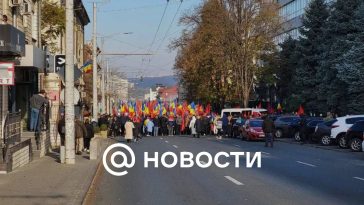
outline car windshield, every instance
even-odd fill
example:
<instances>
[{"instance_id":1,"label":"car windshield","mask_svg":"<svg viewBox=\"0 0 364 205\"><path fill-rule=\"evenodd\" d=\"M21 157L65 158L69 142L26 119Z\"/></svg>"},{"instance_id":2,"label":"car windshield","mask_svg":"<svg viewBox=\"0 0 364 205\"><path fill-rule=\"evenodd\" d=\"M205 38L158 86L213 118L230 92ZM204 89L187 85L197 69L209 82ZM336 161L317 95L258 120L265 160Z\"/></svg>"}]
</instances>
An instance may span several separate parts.
<instances>
[{"instance_id":1,"label":"car windshield","mask_svg":"<svg viewBox=\"0 0 364 205\"><path fill-rule=\"evenodd\" d=\"M262 127L262 125L263 121L259 120L253 120L255 121L250 121L249 125L252 127Z\"/></svg>"}]
</instances>

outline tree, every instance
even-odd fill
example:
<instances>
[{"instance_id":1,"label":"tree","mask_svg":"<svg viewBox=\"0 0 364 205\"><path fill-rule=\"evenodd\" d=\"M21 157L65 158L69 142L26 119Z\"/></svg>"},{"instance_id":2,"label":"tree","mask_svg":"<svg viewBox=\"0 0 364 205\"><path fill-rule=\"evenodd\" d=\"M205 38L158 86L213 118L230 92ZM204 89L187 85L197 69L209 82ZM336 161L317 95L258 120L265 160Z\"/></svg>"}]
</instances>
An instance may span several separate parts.
<instances>
[{"instance_id":1,"label":"tree","mask_svg":"<svg viewBox=\"0 0 364 205\"><path fill-rule=\"evenodd\" d=\"M56 39L62 34L64 33L65 29L65 9L56 2L52 2L51 0L44 0L46 1L42 1L42 9L41 7L42 13L41 17L42 33L42 37L41 35L43 45L47 45L51 53L56 53L59 49L57 45L54 41Z\"/></svg>"},{"instance_id":2,"label":"tree","mask_svg":"<svg viewBox=\"0 0 364 205\"><path fill-rule=\"evenodd\" d=\"M184 30L181 37L173 42L171 47L179 49L175 65L175 69L180 78L180 83L184 86L187 91L187 99L192 100L198 100L202 102L220 102L220 107L230 97L234 97L234 92L230 92L229 88L232 76L232 68L229 59L231 41L229 40L230 34L231 23L223 6L216 0L209 0L204 3L201 8L196 9L193 13L182 17L180 21L185 25L189 26L190 30Z\"/></svg>"},{"instance_id":3,"label":"tree","mask_svg":"<svg viewBox=\"0 0 364 205\"><path fill-rule=\"evenodd\" d=\"M360 4L361 0L337 0L333 5L328 21L324 29L322 57L320 63L320 67L318 71L318 79L322 79L319 86L319 91L318 95L320 100L326 104L328 109L340 114L346 114L349 101L346 97L348 84L344 81L338 78L338 71L335 65L339 63L341 59L340 58L343 54L348 52L351 48L350 41L353 41L354 35L350 34L359 33L358 28L354 26L353 19L353 12L355 12Z\"/></svg>"},{"instance_id":4,"label":"tree","mask_svg":"<svg viewBox=\"0 0 364 205\"><path fill-rule=\"evenodd\" d=\"M235 72L237 75L237 80L238 92L242 94L241 99L244 107L248 107L248 104L255 79L256 74L262 64L260 61L265 54L273 51L275 47L273 40L273 38L276 34L280 26L280 20L278 14L278 5L272 1L250 0L222 0L229 14L230 19L233 23L234 29L233 38L235 42L234 54L231 56Z\"/></svg>"},{"instance_id":5,"label":"tree","mask_svg":"<svg viewBox=\"0 0 364 205\"><path fill-rule=\"evenodd\" d=\"M329 16L328 7L324 0L312 0L309 4L302 21L303 27L299 30L301 35L297 45L297 52L299 53L299 57L293 60L298 60L294 76L294 91L293 95L297 97L297 102L304 105L311 110L317 113L320 109L317 102L318 96L317 90L320 79L317 79L317 72L321 58L323 37L323 29Z\"/></svg>"},{"instance_id":6,"label":"tree","mask_svg":"<svg viewBox=\"0 0 364 205\"><path fill-rule=\"evenodd\" d=\"M364 4L363 2L355 13L352 26L360 32L349 34L349 39L353 39L347 43L352 47L346 53L342 55L335 67L337 71L337 75L340 80L347 84L347 92L345 96L347 99L347 112L350 114L362 114L364 110L364 52Z\"/></svg>"}]
</instances>

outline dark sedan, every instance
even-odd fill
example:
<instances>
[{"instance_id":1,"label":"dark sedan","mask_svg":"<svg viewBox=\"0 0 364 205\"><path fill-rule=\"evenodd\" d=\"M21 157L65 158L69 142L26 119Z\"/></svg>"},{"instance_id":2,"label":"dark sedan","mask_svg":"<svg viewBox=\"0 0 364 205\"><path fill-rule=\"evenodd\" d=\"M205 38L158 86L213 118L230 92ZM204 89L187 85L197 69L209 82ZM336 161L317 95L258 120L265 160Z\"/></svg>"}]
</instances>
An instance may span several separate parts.
<instances>
[{"instance_id":1,"label":"dark sedan","mask_svg":"<svg viewBox=\"0 0 364 205\"><path fill-rule=\"evenodd\" d=\"M348 147L350 147L350 149L357 152L362 150L362 145L364 134L364 121L359 121L355 123L354 123L352 127L348 129L348 130L345 137L346 141L347 143L348 141Z\"/></svg>"},{"instance_id":2,"label":"dark sedan","mask_svg":"<svg viewBox=\"0 0 364 205\"><path fill-rule=\"evenodd\" d=\"M312 136L312 140L314 141L318 141L320 144L325 145L330 145L331 141L330 134L331 136L331 126L338 120L334 119L329 121L328 121L321 123L320 123L316 126L314 134Z\"/></svg>"},{"instance_id":3,"label":"dark sedan","mask_svg":"<svg viewBox=\"0 0 364 205\"><path fill-rule=\"evenodd\" d=\"M306 127L304 132L306 136L307 134L307 139L309 139L309 141L312 141L313 136L315 132L316 126L319 124L325 122L322 119L308 118L306 122ZM301 141L301 139L300 132L296 133L295 134L294 139L297 141Z\"/></svg>"}]
</instances>

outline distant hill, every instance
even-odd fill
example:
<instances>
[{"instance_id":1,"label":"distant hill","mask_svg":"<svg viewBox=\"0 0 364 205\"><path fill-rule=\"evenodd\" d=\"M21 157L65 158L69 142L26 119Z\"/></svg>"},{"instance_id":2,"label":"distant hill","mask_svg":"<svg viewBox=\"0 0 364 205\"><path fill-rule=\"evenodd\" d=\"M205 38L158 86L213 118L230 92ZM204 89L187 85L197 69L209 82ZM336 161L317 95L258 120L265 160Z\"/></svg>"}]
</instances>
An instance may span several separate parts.
<instances>
[{"instance_id":1,"label":"distant hill","mask_svg":"<svg viewBox=\"0 0 364 205\"><path fill-rule=\"evenodd\" d=\"M172 86L177 84L178 82L176 76L165 76L161 77L144 77L142 81L141 80L140 78L129 78L128 80L133 83L134 83L136 87L141 88L146 88L153 87L157 84L162 84L165 86Z\"/></svg>"}]
</instances>

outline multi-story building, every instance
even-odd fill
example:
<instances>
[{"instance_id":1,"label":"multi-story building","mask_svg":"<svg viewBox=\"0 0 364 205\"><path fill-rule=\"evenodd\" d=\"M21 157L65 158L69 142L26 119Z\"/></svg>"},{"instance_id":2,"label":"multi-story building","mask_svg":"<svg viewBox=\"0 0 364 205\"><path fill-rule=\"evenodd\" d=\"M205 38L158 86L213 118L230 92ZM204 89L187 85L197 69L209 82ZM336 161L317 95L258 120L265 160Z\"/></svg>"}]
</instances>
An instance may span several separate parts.
<instances>
[{"instance_id":1,"label":"multi-story building","mask_svg":"<svg viewBox=\"0 0 364 205\"><path fill-rule=\"evenodd\" d=\"M282 18L282 29L280 33L276 38L276 43L282 43L290 35L293 39L297 39L299 36L299 28L302 27L302 18L305 12L305 10L309 4L311 0L277 0L280 6L279 10L279 14ZM325 0L328 4L334 0Z\"/></svg>"},{"instance_id":2,"label":"multi-story building","mask_svg":"<svg viewBox=\"0 0 364 205\"><path fill-rule=\"evenodd\" d=\"M19 112L21 121L23 126L21 129L27 130L30 116L29 101L30 97L41 89L48 91L48 96L52 106L59 106L60 92L62 85L60 78L56 73L50 73L45 77L45 73L54 71L52 67L51 56L47 55L46 48L42 43L41 35L44 28L41 26L42 4L42 0L1 0L0 3L0 146L3 139L4 133L5 119L11 113ZM83 64L84 26L90 22L89 18L81 0L74 0L75 16L75 30L74 35L75 62L80 68ZM65 46L60 44L60 51L64 52ZM60 5L64 5L64 1L60 0ZM66 37L62 34L60 38L64 39ZM55 129L50 133L58 133ZM52 109L53 113L57 113Z\"/></svg>"}]
</instances>

